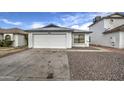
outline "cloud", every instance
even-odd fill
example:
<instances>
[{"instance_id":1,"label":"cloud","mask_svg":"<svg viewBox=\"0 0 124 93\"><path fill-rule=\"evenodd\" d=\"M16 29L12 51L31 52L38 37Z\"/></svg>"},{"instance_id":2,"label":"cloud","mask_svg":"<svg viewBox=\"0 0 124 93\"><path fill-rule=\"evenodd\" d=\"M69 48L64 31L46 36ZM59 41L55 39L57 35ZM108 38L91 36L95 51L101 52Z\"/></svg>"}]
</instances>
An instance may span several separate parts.
<instances>
[{"instance_id":1,"label":"cloud","mask_svg":"<svg viewBox=\"0 0 124 93\"><path fill-rule=\"evenodd\" d=\"M23 23L21 22L14 22L10 21L7 19L0 19L0 21L1 21L7 24L16 25L21 25Z\"/></svg>"},{"instance_id":2,"label":"cloud","mask_svg":"<svg viewBox=\"0 0 124 93\"><path fill-rule=\"evenodd\" d=\"M84 13L80 13L76 12L78 13L72 13L74 14L70 13L60 16L61 17L57 18L56 22L54 19L54 21L50 21L46 22L48 21L42 22L32 22L32 23L30 26L29 24L29 28L37 28L42 27L49 24L50 23L51 23L61 26L68 27L72 28L85 30L89 30L88 26L91 24L92 24L93 17L94 18L97 16L105 16L111 14L110 12L92 12Z\"/></svg>"},{"instance_id":3,"label":"cloud","mask_svg":"<svg viewBox=\"0 0 124 93\"><path fill-rule=\"evenodd\" d=\"M39 22L33 22L31 26L29 27L32 28L37 28L45 26L43 23Z\"/></svg>"},{"instance_id":4,"label":"cloud","mask_svg":"<svg viewBox=\"0 0 124 93\"><path fill-rule=\"evenodd\" d=\"M71 26L71 28L84 30L89 30L88 26L93 23L91 22L87 22L87 23L80 25L75 25Z\"/></svg>"},{"instance_id":5,"label":"cloud","mask_svg":"<svg viewBox=\"0 0 124 93\"><path fill-rule=\"evenodd\" d=\"M95 12L97 13L90 14L89 17L93 19L94 18L97 16L101 16L102 17L112 14L114 12Z\"/></svg>"},{"instance_id":6,"label":"cloud","mask_svg":"<svg viewBox=\"0 0 124 93\"><path fill-rule=\"evenodd\" d=\"M63 23L63 25L69 27L78 29L89 30L88 26L91 24L92 24L93 17L94 18L97 16L103 16L101 17L106 16L112 14L112 12L90 12L88 13L76 13L72 15L71 14L69 15L64 15L61 19Z\"/></svg>"},{"instance_id":7,"label":"cloud","mask_svg":"<svg viewBox=\"0 0 124 93\"><path fill-rule=\"evenodd\" d=\"M88 26L91 24L92 24L92 19L97 16L105 16L111 13L100 12L92 13L91 12L87 13L83 14L85 13L74 13L74 15L72 15L70 14L61 16L60 19L57 19L61 22L54 21L44 22L34 22L28 27L31 28L37 28L42 27L49 24L50 23L52 23L60 26L69 27L77 29L85 30L89 30Z\"/></svg>"},{"instance_id":8,"label":"cloud","mask_svg":"<svg viewBox=\"0 0 124 93\"><path fill-rule=\"evenodd\" d=\"M90 12L88 13L76 13L72 15L73 14L68 15L70 14L62 16L61 19L64 25L69 26L76 25L78 25L76 24L81 25L85 23L90 21L91 22L93 21L91 20L97 16L105 16L110 14L113 12L92 12L94 13Z\"/></svg>"},{"instance_id":9,"label":"cloud","mask_svg":"<svg viewBox=\"0 0 124 93\"><path fill-rule=\"evenodd\" d=\"M83 23L85 21L84 17L85 16L80 14L76 14L74 15L66 15L61 18L61 20L62 20L64 25L69 26L76 24L80 24L78 23L82 21ZM84 20L83 21L83 19L84 19Z\"/></svg>"}]
</instances>

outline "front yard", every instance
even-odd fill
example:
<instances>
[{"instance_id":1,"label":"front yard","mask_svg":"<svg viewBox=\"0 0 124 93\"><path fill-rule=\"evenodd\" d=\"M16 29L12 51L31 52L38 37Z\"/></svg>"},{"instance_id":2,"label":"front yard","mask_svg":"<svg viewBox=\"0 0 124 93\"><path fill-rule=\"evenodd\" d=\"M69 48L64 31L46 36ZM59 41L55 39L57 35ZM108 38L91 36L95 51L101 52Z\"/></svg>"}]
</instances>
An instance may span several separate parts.
<instances>
[{"instance_id":1,"label":"front yard","mask_svg":"<svg viewBox=\"0 0 124 93\"><path fill-rule=\"evenodd\" d=\"M19 48L7 47L0 47L0 58L8 55L22 51L28 48L25 47L23 48Z\"/></svg>"},{"instance_id":2,"label":"front yard","mask_svg":"<svg viewBox=\"0 0 124 93\"><path fill-rule=\"evenodd\" d=\"M104 49L98 48L99 49L93 48L90 51L90 48L82 48L84 49L79 48L79 51L77 48L64 50L65 49L30 49L26 51L24 51L26 48L0 48L0 80L15 80L13 81L20 80L46 80L124 80L124 51L113 50L107 49L109 50L102 48ZM24 52L20 52L18 51L22 51ZM15 52L19 52L18 54ZM2 57L5 56L7 56L6 57ZM10 55L8 56L5 55Z\"/></svg>"},{"instance_id":3,"label":"front yard","mask_svg":"<svg viewBox=\"0 0 124 93\"><path fill-rule=\"evenodd\" d=\"M68 52L68 54L70 70L71 76L70 74L71 80L124 80L124 54L122 54L114 52Z\"/></svg>"}]
</instances>

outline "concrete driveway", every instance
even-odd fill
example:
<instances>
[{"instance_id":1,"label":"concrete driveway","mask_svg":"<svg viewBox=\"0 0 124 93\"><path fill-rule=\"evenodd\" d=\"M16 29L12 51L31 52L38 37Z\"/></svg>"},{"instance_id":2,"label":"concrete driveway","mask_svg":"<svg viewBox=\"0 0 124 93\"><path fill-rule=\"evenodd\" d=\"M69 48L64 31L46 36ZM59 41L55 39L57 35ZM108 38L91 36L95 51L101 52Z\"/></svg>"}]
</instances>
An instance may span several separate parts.
<instances>
[{"instance_id":1,"label":"concrete driveway","mask_svg":"<svg viewBox=\"0 0 124 93\"><path fill-rule=\"evenodd\" d=\"M70 78L69 67L68 63L68 59L67 55L65 51L57 51L51 50L45 49L47 50L39 49L32 49L28 50L15 54L5 57L1 58L0 61L0 80L15 80L13 81L18 80L69 80Z\"/></svg>"}]
</instances>

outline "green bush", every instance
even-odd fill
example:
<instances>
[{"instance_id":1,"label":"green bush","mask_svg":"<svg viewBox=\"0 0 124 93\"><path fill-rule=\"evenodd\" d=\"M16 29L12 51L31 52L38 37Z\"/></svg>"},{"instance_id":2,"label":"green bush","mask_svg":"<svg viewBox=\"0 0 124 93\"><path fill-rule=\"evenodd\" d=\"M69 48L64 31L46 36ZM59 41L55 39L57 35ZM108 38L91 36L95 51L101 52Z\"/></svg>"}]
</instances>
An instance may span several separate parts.
<instances>
[{"instance_id":1,"label":"green bush","mask_svg":"<svg viewBox=\"0 0 124 93\"><path fill-rule=\"evenodd\" d=\"M13 43L13 41L9 40L0 40L0 47L11 47Z\"/></svg>"},{"instance_id":2,"label":"green bush","mask_svg":"<svg viewBox=\"0 0 124 93\"><path fill-rule=\"evenodd\" d=\"M25 37L26 43L26 47L28 44L28 34L26 34Z\"/></svg>"}]
</instances>

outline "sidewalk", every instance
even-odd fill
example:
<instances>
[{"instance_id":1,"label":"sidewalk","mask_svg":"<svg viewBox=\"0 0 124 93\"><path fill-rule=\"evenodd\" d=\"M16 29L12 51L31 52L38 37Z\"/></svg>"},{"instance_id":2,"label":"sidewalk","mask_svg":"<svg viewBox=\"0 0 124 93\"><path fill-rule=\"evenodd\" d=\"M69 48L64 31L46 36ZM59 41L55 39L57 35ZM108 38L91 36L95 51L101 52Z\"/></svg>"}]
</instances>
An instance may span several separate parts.
<instances>
[{"instance_id":1,"label":"sidewalk","mask_svg":"<svg viewBox=\"0 0 124 93\"><path fill-rule=\"evenodd\" d=\"M100 46L91 46L99 49L110 51L108 52L114 52L124 54L124 49L120 49L108 47Z\"/></svg>"},{"instance_id":2,"label":"sidewalk","mask_svg":"<svg viewBox=\"0 0 124 93\"><path fill-rule=\"evenodd\" d=\"M103 49L105 48L90 46L92 47L82 48L84 47L80 48L75 48L67 49L68 52L111 52L107 49Z\"/></svg>"}]
</instances>

